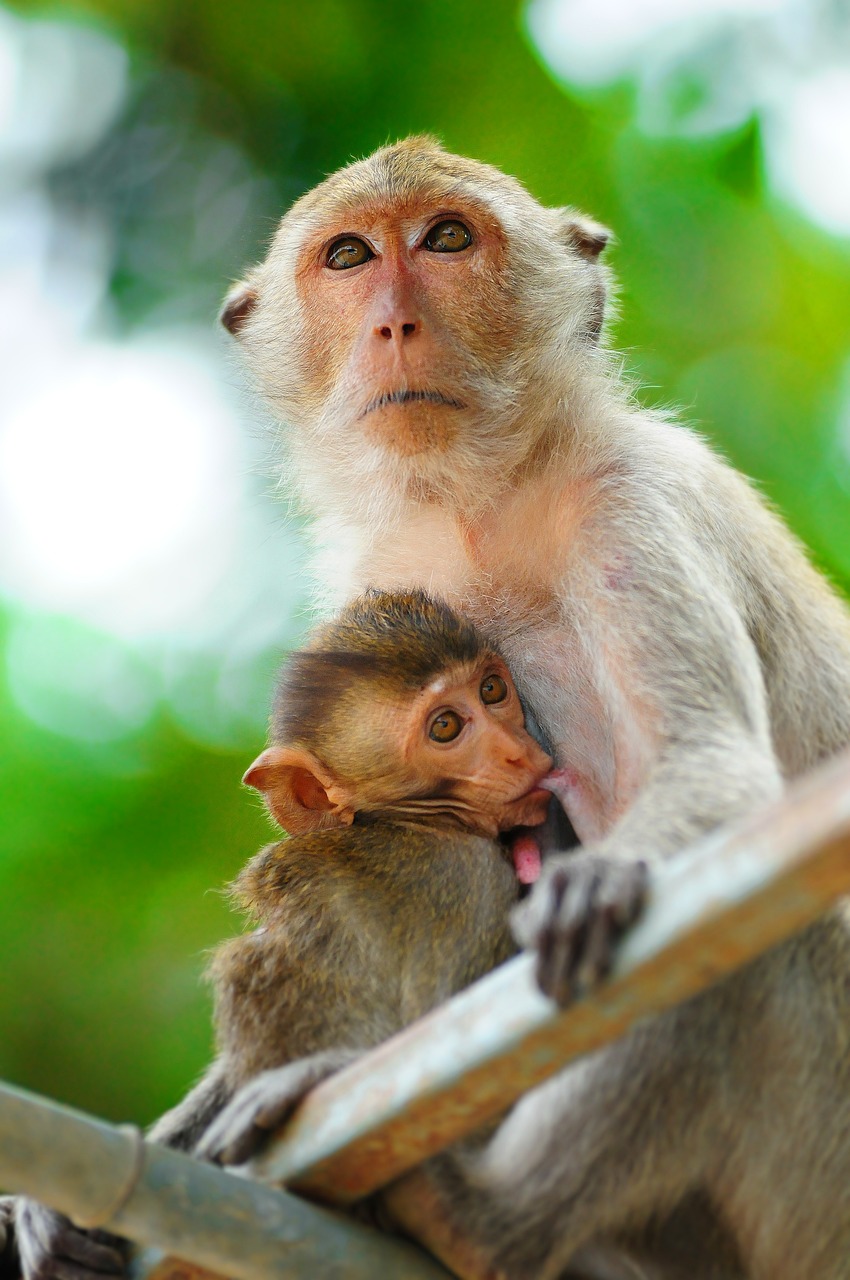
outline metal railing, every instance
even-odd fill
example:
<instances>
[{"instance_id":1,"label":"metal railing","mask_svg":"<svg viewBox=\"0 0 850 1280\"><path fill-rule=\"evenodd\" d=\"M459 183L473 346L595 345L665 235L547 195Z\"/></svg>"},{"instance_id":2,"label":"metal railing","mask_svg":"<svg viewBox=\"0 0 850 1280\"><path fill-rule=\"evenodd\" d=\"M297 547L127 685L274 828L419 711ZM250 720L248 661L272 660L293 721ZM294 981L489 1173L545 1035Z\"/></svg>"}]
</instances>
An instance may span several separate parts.
<instances>
[{"instance_id":1,"label":"metal railing","mask_svg":"<svg viewBox=\"0 0 850 1280\"><path fill-rule=\"evenodd\" d=\"M423 1253L261 1183L278 1182L331 1204L345 1205L379 1188L492 1117L570 1061L621 1036L639 1019L683 1001L817 919L837 896L850 892L850 754L845 754L794 786L782 801L733 831L716 833L655 871L647 909L620 946L612 977L584 999L562 1012L534 988L532 956L519 956L314 1090L270 1148L247 1167L258 1183L203 1164L64 1109L7 1089L0 1094L0 1185L36 1196L82 1222L97 1224L239 1280L267 1277L435 1277L447 1274ZM147 1256L138 1271L149 1280L182 1280L192 1271L177 1259ZM88 1146L72 1137L74 1124L88 1126Z\"/></svg>"}]
</instances>

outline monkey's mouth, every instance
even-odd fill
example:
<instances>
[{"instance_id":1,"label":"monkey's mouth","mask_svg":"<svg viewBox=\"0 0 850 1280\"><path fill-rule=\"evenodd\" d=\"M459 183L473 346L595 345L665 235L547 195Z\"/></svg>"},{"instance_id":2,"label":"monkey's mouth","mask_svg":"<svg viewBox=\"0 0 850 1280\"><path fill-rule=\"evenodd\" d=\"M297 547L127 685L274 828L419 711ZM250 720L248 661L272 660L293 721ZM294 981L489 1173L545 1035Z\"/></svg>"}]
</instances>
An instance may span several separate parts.
<instances>
[{"instance_id":1,"label":"monkey's mouth","mask_svg":"<svg viewBox=\"0 0 850 1280\"><path fill-rule=\"evenodd\" d=\"M422 402L445 406L457 409L465 409L464 403L452 397L447 396L437 391L421 390L417 391L409 390L402 390L384 393L369 402L361 415L361 419L377 409L391 405Z\"/></svg>"},{"instance_id":2,"label":"monkey's mouth","mask_svg":"<svg viewBox=\"0 0 850 1280\"><path fill-rule=\"evenodd\" d=\"M515 796L510 803L514 805L529 800L539 801L556 792L554 786L549 784L555 772L550 761L550 766L528 786L526 790Z\"/></svg>"}]
</instances>

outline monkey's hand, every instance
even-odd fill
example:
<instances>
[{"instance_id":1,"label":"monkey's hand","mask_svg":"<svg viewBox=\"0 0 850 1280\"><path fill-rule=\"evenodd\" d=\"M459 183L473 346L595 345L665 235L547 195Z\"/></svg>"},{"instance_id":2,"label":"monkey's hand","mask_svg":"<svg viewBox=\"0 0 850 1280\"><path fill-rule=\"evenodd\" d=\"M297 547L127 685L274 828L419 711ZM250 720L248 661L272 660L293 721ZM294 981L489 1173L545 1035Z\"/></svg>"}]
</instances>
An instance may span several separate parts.
<instances>
[{"instance_id":1,"label":"monkey's hand","mask_svg":"<svg viewBox=\"0 0 850 1280\"><path fill-rule=\"evenodd\" d=\"M362 1050L338 1049L320 1052L278 1068L265 1071L243 1086L202 1137L195 1150L197 1157L225 1164L241 1164L255 1154L271 1133L286 1121L307 1093L316 1085L359 1056Z\"/></svg>"},{"instance_id":2,"label":"monkey's hand","mask_svg":"<svg viewBox=\"0 0 850 1280\"><path fill-rule=\"evenodd\" d=\"M544 863L541 876L530 896L514 909L511 916L512 931L521 947L537 949L537 980L543 992L564 1006L601 980L609 971L617 941L625 929L637 919L644 904L648 881L647 864L612 859L588 851L552 858Z\"/></svg>"},{"instance_id":3,"label":"monkey's hand","mask_svg":"<svg viewBox=\"0 0 850 1280\"><path fill-rule=\"evenodd\" d=\"M90 1280L125 1273L126 1259L123 1249L124 1241L103 1231L89 1231L76 1227L68 1218L27 1198L21 1197L16 1200L14 1232L19 1257L22 1280Z\"/></svg>"},{"instance_id":4,"label":"monkey's hand","mask_svg":"<svg viewBox=\"0 0 850 1280\"><path fill-rule=\"evenodd\" d=\"M0 1257L11 1249L14 1214L14 1197L0 1196ZM4 1268L0 1265L0 1275Z\"/></svg>"}]
</instances>

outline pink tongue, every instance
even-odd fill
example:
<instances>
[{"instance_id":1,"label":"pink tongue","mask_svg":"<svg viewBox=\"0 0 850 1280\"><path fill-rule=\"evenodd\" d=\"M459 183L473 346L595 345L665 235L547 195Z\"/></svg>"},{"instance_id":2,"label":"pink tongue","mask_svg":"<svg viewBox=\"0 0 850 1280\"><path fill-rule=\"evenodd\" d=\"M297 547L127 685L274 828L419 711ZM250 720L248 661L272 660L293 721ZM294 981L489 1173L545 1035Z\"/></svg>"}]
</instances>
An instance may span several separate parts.
<instances>
[{"instance_id":1,"label":"pink tongue","mask_svg":"<svg viewBox=\"0 0 850 1280\"><path fill-rule=\"evenodd\" d=\"M528 885L535 883L541 872L541 855L539 847L533 836L524 834L514 838L511 844L511 848L517 879L521 884Z\"/></svg>"}]
</instances>

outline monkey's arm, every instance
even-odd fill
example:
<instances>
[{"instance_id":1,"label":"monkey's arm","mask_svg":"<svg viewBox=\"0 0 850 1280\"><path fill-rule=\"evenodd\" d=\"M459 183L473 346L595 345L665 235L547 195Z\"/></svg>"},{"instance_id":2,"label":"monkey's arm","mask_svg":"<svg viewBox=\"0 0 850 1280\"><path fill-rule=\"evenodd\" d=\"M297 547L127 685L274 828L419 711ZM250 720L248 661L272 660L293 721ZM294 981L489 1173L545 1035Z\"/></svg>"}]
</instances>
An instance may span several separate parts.
<instances>
[{"instance_id":1,"label":"monkey's arm","mask_svg":"<svg viewBox=\"0 0 850 1280\"><path fill-rule=\"evenodd\" d=\"M216 1018L223 1068L238 1091L200 1140L196 1152L204 1158L239 1164L256 1151L271 1131L283 1123L307 1091L402 1026L397 999L398 973L388 973L380 938L364 949L362 938L353 937L352 921L364 923L362 915L345 911L345 895L340 893L337 900L322 903L322 881L316 878L314 902L309 910L304 902L289 907L288 917L254 934L231 940L216 953L211 970L216 989Z\"/></svg>"},{"instance_id":2,"label":"monkey's arm","mask_svg":"<svg viewBox=\"0 0 850 1280\"><path fill-rule=\"evenodd\" d=\"M734 820L780 794L782 781L772 742L763 673L737 593L731 566L699 544L670 502L656 495L650 511L625 489L619 489L577 541L570 572L568 609L576 636L576 671L570 674L589 691L572 719L570 739L556 745L566 765L553 785L586 845L581 856L547 859L539 884L514 914L515 933L521 945L540 948L540 978L544 991L563 1001L572 997L581 973L591 982L608 967L611 940L637 913L645 888L645 873L638 865L674 854L717 825Z\"/></svg>"},{"instance_id":3,"label":"monkey's arm","mask_svg":"<svg viewBox=\"0 0 850 1280\"><path fill-rule=\"evenodd\" d=\"M270 1133L282 1126L306 1094L318 1084L360 1056L362 1050L339 1048L326 1050L261 1073L242 1087L230 1104L217 1117L203 1135L194 1153L201 1158L227 1164L241 1164L251 1157L267 1139Z\"/></svg>"},{"instance_id":4,"label":"monkey's arm","mask_svg":"<svg viewBox=\"0 0 850 1280\"><path fill-rule=\"evenodd\" d=\"M191 1151L211 1123L230 1101L233 1091L227 1080L221 1059L217 1059L201 1080L180 1103L166 1113L152 1125L147 1134L149 1140L177 1150Z\"/></svg>"}]
</instances>

